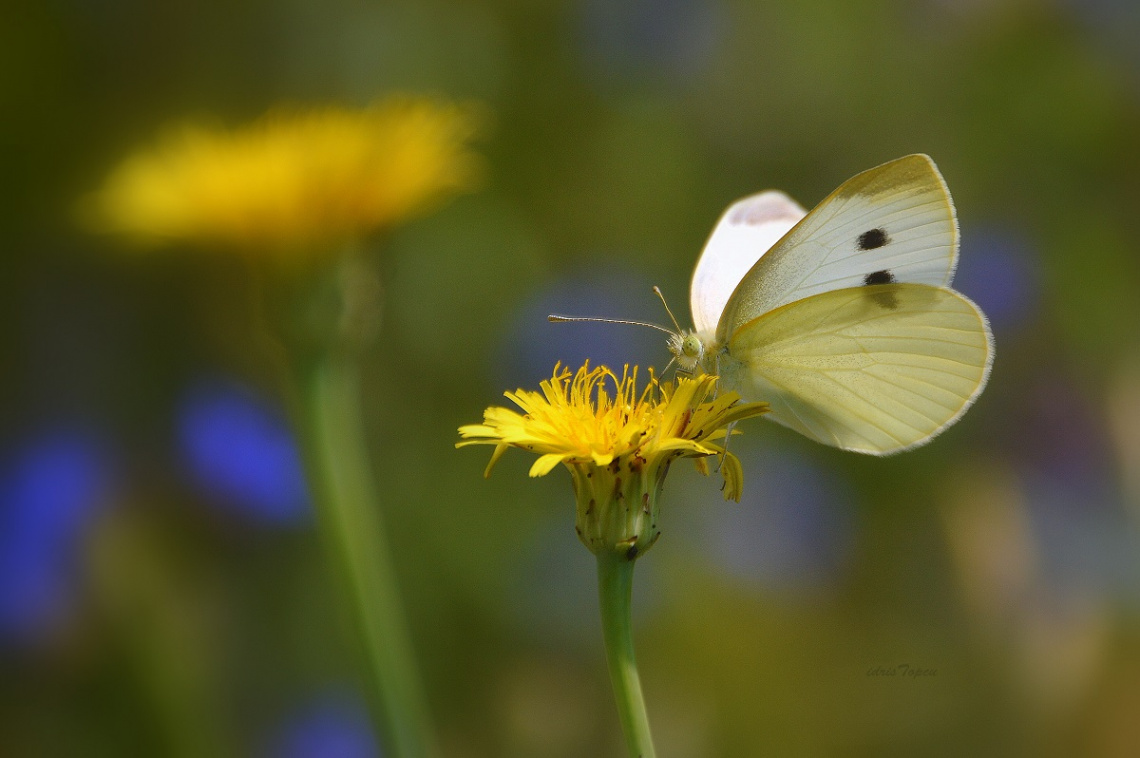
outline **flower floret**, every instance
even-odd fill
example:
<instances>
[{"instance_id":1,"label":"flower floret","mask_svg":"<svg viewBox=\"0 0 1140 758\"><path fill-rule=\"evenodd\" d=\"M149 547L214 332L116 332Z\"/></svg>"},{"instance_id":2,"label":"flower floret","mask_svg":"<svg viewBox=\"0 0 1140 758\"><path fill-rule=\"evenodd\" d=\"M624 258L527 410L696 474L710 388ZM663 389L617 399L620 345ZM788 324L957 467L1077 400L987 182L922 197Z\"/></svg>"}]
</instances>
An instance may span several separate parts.
<instances>
[{"instance_id":1,"label":"flower floret","mask_svg":"<svg viewBox=\"0 0 1140 758\"><path fill-rule=\"evenodd\" d=\"M767 403L741 403L735 392L715 395L716 376L683 377L674 382L661 382L650 369L650 380L638 390L638 367L626 367L620 377L606 366L590 368L588 362L574 373L558 364L550 379L543 381L538 392L521 389L504 394L524 413L501 407L487 408L483 423L460 427L460 446L479 444L496 445L486 475L508 446L524 449L540 455L529 471L532 477L543 476L562 463L572 468L626 467L632 470L660 470L661 477L674 458L721 455L726 497L739 499L741 479L739 461L718 442L728 436L727 428L739 420L767 412Z\"/></svg>"}]
</instances>

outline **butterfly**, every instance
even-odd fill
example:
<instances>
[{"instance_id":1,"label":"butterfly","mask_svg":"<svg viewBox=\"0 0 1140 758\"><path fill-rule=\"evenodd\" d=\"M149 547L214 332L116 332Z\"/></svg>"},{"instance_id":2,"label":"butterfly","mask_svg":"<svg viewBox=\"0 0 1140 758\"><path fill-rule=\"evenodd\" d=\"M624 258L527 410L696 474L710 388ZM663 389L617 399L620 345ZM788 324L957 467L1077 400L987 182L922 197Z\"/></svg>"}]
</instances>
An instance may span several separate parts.
<instances>
[{"instance_id":1,"label":"butterfly","mask_svg":"<svg viewBox=\"0 0 1140 758\"><path fill-rule=\"evenodd\" d=\"M734 391L747 400L764 400L771 405L768 417L820 443L847 450L882 456L921 446L955 422L978 397L988 380L994 352L992 334L985 316L974 303L949 287L958 257L958 226L948 188L932 159L915 153L855 175L808 212L780 191L766 191L740 200L727 208L706 244L694 270L690 293L694 330L670 332L669 347L682 371L717 374L721 391Z\"/></svg>"}]
</instances>

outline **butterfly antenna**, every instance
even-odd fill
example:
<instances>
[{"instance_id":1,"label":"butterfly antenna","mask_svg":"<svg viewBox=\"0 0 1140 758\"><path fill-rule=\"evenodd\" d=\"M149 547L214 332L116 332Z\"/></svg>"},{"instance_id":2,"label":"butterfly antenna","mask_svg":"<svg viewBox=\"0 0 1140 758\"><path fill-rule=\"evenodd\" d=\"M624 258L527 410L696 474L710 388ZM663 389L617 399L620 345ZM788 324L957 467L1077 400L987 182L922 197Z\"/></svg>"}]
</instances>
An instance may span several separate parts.
<instances>
[{"instance_id":1,"label":"butterfly antenna","mask_svg":"<svg viewBox=\"0 0 1140 758\"><path fill-rule=\"evenodd\" d=\"M589 322L633 325L651 328L671 335L675 333L659 325L641 321L591 317L575 317L552 314L547 317L548 321L556 323L573 322Z\"/></svg>"},{"instance_id":2,"label":"butterfly antenna","mask_svg":"<svg viewBox=\"0 0 1140 758\"><path fill-rule=\"evenodd\" d=\"M682 330L677 320L668 305L661 289L656 285L652 288L654 293L658 296L676 329L677 333L681 333Z\"/></svg>"}]
</instances>

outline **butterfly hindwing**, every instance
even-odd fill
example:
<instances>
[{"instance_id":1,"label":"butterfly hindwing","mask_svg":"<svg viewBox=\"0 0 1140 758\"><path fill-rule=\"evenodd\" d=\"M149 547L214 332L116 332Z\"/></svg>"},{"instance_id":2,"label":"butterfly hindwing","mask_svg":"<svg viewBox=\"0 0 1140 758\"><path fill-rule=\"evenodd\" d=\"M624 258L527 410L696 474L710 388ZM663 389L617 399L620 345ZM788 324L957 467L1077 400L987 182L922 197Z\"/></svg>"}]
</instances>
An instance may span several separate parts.
<instances>
[{"instance_id":1,"label":"butterfly hindwing","mask_svg":"<svg viewBox=\"0 0 1140 758\"><path fill-rule=\"evenodd\" d=\"M744 274L728 299L716 328L720 342L757 316L801 299L836 289L900 282L947 286L956 264L958 234L954 208L944 181L929 156L912 154L864 172L845 182L799 222ZM698 290L704 280L694 275L693 287L694 318L700 320L697 304L707 298Z\"/></svg>"},{"instance_id":2,"label":"butterfly hindwing","mask_svg":"<svg viewBox=\"0 0 1140 758\"><path fill-rule=\"evenodd\" d=\"M720 367L723 385L749 398L762 398L772 404L769 417L817 441L848 450L878 455L894 453L926 442L956 420L969 407L985 385L992 359L992 339L986 319L972 302L952 290L923 284L883 283L822 293L788 304L748 322L732 334Z\"/></svg>"}]
</instances>

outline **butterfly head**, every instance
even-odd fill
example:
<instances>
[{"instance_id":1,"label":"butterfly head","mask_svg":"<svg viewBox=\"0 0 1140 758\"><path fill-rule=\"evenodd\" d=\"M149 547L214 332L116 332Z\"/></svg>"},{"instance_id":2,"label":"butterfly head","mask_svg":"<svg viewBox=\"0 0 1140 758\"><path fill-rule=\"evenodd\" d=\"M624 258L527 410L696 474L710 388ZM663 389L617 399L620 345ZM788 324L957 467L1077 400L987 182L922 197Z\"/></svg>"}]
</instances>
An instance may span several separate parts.
<instances>
[{"instance_id":1,"label":"butterfly head","mask_svg":"<svg viewBox=\"0 0 1140 758\"><path fill-rule=\"evenodd\" d=\"M667 343L670 351L676 360L679 368L686 372L692 372L701 364L705 354L705 343L695 332L676 332L671 334Z\"/></svg>"}]
</instances>

